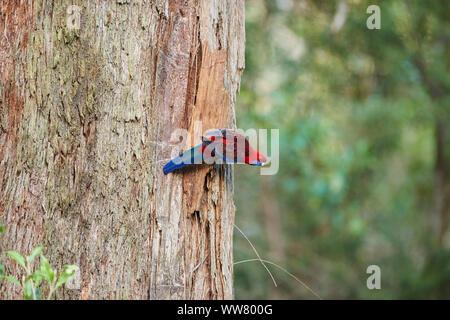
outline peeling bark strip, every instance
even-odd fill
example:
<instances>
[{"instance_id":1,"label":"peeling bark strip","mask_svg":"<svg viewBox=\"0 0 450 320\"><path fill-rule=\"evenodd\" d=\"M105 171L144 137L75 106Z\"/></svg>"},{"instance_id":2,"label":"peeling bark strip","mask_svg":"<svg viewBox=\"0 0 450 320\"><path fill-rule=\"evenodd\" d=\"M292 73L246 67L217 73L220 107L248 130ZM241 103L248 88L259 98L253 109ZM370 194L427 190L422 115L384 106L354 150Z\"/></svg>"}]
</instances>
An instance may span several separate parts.
<instances>
[{"instance_id":1,"label":"peeling bark strip","mask_svg":"<svg viewBox=\"0 0 450 320\"><path fill-rule=\"evenodd\" d=\"M232 169L228 166L205 166L166 176L162 172L162 166L170 154L170 135L177 128L186 128L193 134L195 121L203 121L203 129L235 126L234 109L241 73L244 67L244 1L240 0L72 1L3 0L0 13L0 217L7 230L0 238L0 251L13 249L27 254L34 246L44 245L46 257L58 268L67 263L77 264L81 271L80 280L62 291L61 298L82 299L228 299L233 298L232 235L234 215L232 196ZM80 29L67 28L67 9L69 5L79 5L81 15ZM0 285L7 298L20 298L19 290L2 281ZM16 276L20 272L16 264L5 261L5 272Z\"/></svg>"}]
</instances>

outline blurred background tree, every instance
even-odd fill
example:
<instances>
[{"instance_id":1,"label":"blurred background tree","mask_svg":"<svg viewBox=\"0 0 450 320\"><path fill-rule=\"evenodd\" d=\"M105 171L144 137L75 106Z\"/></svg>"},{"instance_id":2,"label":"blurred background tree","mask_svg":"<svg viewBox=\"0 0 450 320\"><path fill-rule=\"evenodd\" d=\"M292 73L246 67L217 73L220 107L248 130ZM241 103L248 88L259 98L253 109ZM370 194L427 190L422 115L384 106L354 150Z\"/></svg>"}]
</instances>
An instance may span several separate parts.
<instances>
[{"instance_id":1,"label":"blurred background tree","mask_svg":"<svg viewBox=\"0 0 450 320\"><path fill-rule=\"evenodd\" d=\"M235 173L236 223L246 234L263 257L280 265L299 277L323 298L341 299L354 298L371 299L394 298L450 298L450 136L449 9L447 1L388 1L246 0L246 25L247 39L246 68L238 101L238 128L280 128L280 170L276 176L260 176L258 171L238 166ZM288 275L270 266L278 282L276 289L268 274L258 262L235 264L235 290L237 299L256 298L313 299L313 295ZM239 232L235 232L235 262L255 258L253 250ZM366 286L366 268L373 263L381 268L381 290L368 290ZM381 8L381 30L370 30L366 27L367 7L375 3Z\"/></svg>"}]
</instances>

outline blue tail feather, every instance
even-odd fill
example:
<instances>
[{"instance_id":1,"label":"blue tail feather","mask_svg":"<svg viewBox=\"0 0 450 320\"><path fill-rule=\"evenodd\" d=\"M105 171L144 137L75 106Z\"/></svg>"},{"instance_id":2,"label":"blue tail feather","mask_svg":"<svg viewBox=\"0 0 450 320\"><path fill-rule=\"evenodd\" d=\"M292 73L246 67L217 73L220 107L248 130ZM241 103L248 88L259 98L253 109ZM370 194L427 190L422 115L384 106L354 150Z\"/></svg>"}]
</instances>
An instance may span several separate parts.
<instances>
[{"instance_id":1,"label":"blue tail feather","mask_svg":"<svg viewBox=\"0 0 450 320\"><path fill-rule=\"evenodd\" d=\"M179 169L183 167L188 165L188 163L184 163L182 162L178 163L174 163L174 161L172 160L165 165L164 164L163 170L164 174L167 174L177 169Z\"/></svg>"},{"instance_id":2,"label":"blue tail feather","mask_svg":"<svg viewBox=\"0 0 450 320\"><path fill-rule=\"evenodd\" d=\"M177 169L179 169L191 164L195 164L202 163L203 158L203 154L198 152L201 146L202 145L200 145L186 151L182 154L170 161L165 165L164 164L163 170L164 174L167 174Z\"/></svg>"}]
</instances>

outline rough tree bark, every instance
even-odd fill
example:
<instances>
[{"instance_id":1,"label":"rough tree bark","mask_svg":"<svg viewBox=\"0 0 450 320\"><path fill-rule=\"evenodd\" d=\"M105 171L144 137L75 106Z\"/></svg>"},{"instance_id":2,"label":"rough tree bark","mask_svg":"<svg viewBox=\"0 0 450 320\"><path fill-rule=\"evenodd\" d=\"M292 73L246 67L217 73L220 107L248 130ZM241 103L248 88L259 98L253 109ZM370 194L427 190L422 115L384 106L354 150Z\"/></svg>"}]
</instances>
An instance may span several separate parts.
<instances>
[{"instance_id":1,"label":"rough tree bark","mask_svg":"<svg viewBox=\"0 0 450 320\"><path fill-rule=\"evenodd\" d=\"M232 169L226 165L204 166L164 176L161 167L171 154L171 133L177 128L183 128L194 134L194 121L202 121L202 130L234 126L234 104L244 64L244 0L158 0L76 1L1 0L0 19L0 217L7 231L0 236L0 250L15 250L26 254L35 246L44 245L46 255L57 268L69 263L79 265L81 272L79 288L64 289L60 297L77 299L110 298L151 299L233 299L232 235L234 215ZM80 29L69 27L67 8L76 4L80 9ZM7 298L20 298L19 290L1 281ZM6 273L19 275L19 267L2 257Z\"/></svg>"}]
</instances>

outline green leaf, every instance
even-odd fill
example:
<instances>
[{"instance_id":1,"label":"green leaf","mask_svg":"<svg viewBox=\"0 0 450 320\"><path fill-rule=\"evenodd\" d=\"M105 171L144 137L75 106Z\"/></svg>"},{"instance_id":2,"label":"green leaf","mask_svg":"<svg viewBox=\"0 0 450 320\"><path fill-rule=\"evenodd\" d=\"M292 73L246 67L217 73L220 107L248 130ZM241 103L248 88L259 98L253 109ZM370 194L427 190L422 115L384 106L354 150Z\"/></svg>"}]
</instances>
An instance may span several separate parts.
<instances>
[{"instance_id":1,"label":"green leaf","mask_svg":"<svg viewBox=\"0 0 450 320\"><path fill-rule=\"evenodd\" d=\"M33 292L31 282L31 280L27 280L25 283L25 287L23 292L23 296L25 300L33 300Z\"/></svg>"},{"instance_id":2,"label":"green leaf","mask_svg":"<svg viewBox=\"0 0 450 320\"><path fill-rule=\"evenodd\" d=\"M51 282L53 282L54 278L54 271L51 267L47 259L41 254L40 266L41 266L40 270L43 278L48 281Z\"/></svg>"},{"instance_id":3,"label":"green leaf","mask_svg":"<svg viewBox=\"0 0 450 320\"><path fill-rule=\"evenodd\" d=\"M27 258L28 263L29 262L33 261L34 258L38 255L39 255L43 248L44 247L41 246L34 248L30 254Z\"/></svg>"},{"instance_id":4,"label":"green leaf","mask_svg":"<svg viewBox=\"0 0 450 320\"><path fill-rule=\"evenodd\" d=\"M35 283L35 286L38 288L41 283L43 278L44 278L40 269L36 270L31 276L32 276Z\"/></svg>"},{"instance_id":5,"label":"green leaf","mask_svg":"<svg viewBox=\"0 0 450 320\"><path fill-rule=\"evenodd\" d=\"M0 226L0 233L5 231L4 227L1 225Z\"/></svg>"},{"instance_id":6,"label":"green leaf","mask_svg":"<svg viewBox=\"0 0 450 320\"><path fill-rule=\"evenodd\" d=\"M11 276L4 275L0 275L0 279L5 279L11 283L18 285L20 287L21 285L19 281L15 278Z\"/></svg>"},{"instance_id":7,"label":"green leaf","mask_svg":"<svg viewBox=\"0 0 450 320\"><path fill-rule=\"evenodd\" d=\"M1 263L0 264L0 276L3 275L3 267Z\"/></svg>"},{"instance_id":8,"label":"green leaf","mask_svg":"<svg viewBox=\"0 0 450 320\"><path fill-rule=\"evenodd\" d=\"M57 279L56 288L57 288L61 286L67 282L74 274L75 271L79 269L78 268L76 265L67 265L63 268L62 273L58 280Z\"/></svg>"},{"instance_id":9,"label":"green leaf","mask_svg":"<svg viewBox=\"0 0 450 320\"><path fill-rule=\"evenodd\" d=\"M19 253L15 251L7 251L6 253L15 261L21 266L25 269L26 269L26 267L25 258Z\"/></svg>"},{"instance_id":10,"label":"green leaf","mask_svg":"<svg viewBox=\"0 0 450 320\"><path fill-rule=\"evenodd\" d=\"M36 296L36 300L39 300L39 291L37 287L36 283L34 283L34 287L35 287L34 291L35 295L33 297L33 287L32 285L33 275L30 275L27 279L25 285L25 290L23 294L24 299L27 300L34 300Z\"/></svg>"}]
</instances>

